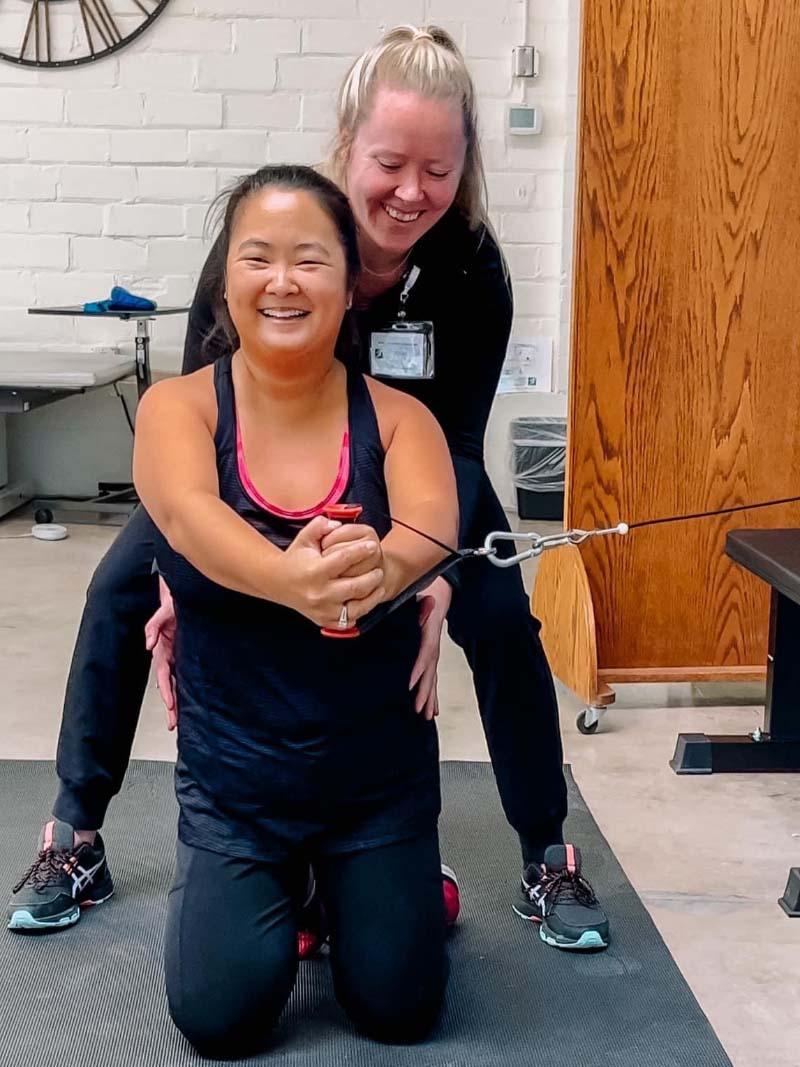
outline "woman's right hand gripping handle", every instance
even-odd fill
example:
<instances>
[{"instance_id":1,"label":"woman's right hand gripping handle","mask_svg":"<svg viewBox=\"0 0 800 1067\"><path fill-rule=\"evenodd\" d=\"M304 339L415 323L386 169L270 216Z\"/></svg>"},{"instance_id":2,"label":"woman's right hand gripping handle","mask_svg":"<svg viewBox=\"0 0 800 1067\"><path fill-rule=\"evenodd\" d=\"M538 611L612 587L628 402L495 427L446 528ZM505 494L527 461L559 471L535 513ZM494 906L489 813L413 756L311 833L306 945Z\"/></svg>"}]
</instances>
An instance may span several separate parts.
<instances>
[{"instance_id":1,"label":"woman's right hand gripping handle","mask_svg":"<svg viewBox=\"0 0 800 1067\"><path fill-rule=\"evenodd\" d=\"M343 524L318 515L298 534L286 550L282 577L283 591L281 602L299 612L322 628L334 628L338 625L343 605L347 605L349 622L354 623L384 600L384 571L380 540L371 528L363 525L350 526L341 542L323 552L322 542L338 529Z\"/></svg>"}]
</instances>

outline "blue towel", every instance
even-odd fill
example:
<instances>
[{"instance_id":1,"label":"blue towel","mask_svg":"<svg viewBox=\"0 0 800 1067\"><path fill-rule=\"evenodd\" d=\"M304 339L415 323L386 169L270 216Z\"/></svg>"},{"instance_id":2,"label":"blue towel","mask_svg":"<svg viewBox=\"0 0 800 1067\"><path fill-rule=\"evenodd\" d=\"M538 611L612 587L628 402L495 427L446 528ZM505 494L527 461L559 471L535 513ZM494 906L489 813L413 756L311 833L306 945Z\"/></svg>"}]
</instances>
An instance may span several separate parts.
<instances>
[{"instance_id":1,"label":"blue towel","mask_svg":"<svg viewBox=\"0 0 800 1067\"><path fill-rule=\"evenodd\" d=\"M136 311L154 311L158 305L152 300L134 295L121 286L114 286L111 291L109 299L85 303L83 307L84 312L94 314L102 314L107 312Z\"/></svg>"}]
</instances>

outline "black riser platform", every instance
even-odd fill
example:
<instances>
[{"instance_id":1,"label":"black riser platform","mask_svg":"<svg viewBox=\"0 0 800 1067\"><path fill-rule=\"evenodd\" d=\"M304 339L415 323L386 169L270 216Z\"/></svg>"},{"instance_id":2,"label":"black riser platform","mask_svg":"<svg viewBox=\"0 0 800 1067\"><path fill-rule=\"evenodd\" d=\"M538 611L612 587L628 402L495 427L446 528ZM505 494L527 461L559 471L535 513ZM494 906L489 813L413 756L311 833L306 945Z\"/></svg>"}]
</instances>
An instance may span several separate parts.
<instances>
[{"instance_id":1,"label":"black riser platform","mask_svg":"<svg viewBox=\"0 0 800 1067\"><path fill-rule=\"evenodd\" d=\"M758 742L749 736L731 735L679 734L674 755L669 764L677 774L702 774L739 772L743 773L794 772L800 771L800 739L774 740L764 733Z\"/></svg>"}]
</instances>

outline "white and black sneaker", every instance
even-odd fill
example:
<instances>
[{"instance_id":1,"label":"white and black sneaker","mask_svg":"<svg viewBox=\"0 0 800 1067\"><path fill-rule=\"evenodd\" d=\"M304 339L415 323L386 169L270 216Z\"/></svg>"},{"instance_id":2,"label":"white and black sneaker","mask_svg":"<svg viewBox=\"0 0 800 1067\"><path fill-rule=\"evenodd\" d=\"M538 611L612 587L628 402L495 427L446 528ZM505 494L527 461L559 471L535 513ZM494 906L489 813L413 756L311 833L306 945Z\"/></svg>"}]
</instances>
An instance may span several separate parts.
<instances>
[{"instance_id":1,"label":"white and black sneaker","mask_svg":"<svg viewBox=\"0 0 800 1067\"><path fill-rule=\"evenodd\" d=\"M543 865L531 864L525 868L513 909L520 917L538 923L541 940L554 947L570 950L595 950L607 948L609 943L609 923L592 887L582 874L580 850L571 844L549 846L546 850Z\"/></svg>"},{"instance_id":2,"label":"white and black sneaker","mask_svg":"<svg viewBox=\"0 0 800 1067\"><path fill-rule=\"evenodd\" d=\"M104 845L99 832L93 844L74 845L74 828L61 820L53 820L45 825L39 839L37 858L13 889L8 908L8 928L17 931L51 931L74 925L80 920L81 908L104 902L112 896L114 889L106 860Z\"/></svg>"}]
</instances>

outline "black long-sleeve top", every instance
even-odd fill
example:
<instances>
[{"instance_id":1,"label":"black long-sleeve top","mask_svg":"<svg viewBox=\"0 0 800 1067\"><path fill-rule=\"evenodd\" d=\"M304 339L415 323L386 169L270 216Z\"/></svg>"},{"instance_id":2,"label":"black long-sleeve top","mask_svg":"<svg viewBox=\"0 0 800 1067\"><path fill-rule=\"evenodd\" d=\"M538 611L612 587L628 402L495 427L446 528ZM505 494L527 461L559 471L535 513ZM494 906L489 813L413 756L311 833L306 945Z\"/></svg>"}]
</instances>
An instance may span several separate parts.
<instances>
[{"instance_id":1,"label":"black long-sleeve top","mask_svg":"<svg viewBox=\"0 0 800 1067\"><path fill-rule=\"evenodd\" d=\"M389 384L416 397L430 409L442 427L454 459L461 512L461 541L480 532L473 529L473 513L480 495L480 484L486 477L483 461L484 436L510 334L513 309L512 293L502 256L491 234L483 227L474 232L457 209L453 207L414 247L409 261L421 271L409 294L405 309L409 320L430 320L434 327L435 367L432 380L383 379ZM202 272L189 316L183 363L183 374L199 369L230 350L230 344L216 327L211 288L219 244L213 246ZM397 317L402 282L375 299L366 310L351 312L352 345L346 334L340 339L341 358L357 358L363 371L369 373L369 335Z\"/></svg>"}]
</instances>

